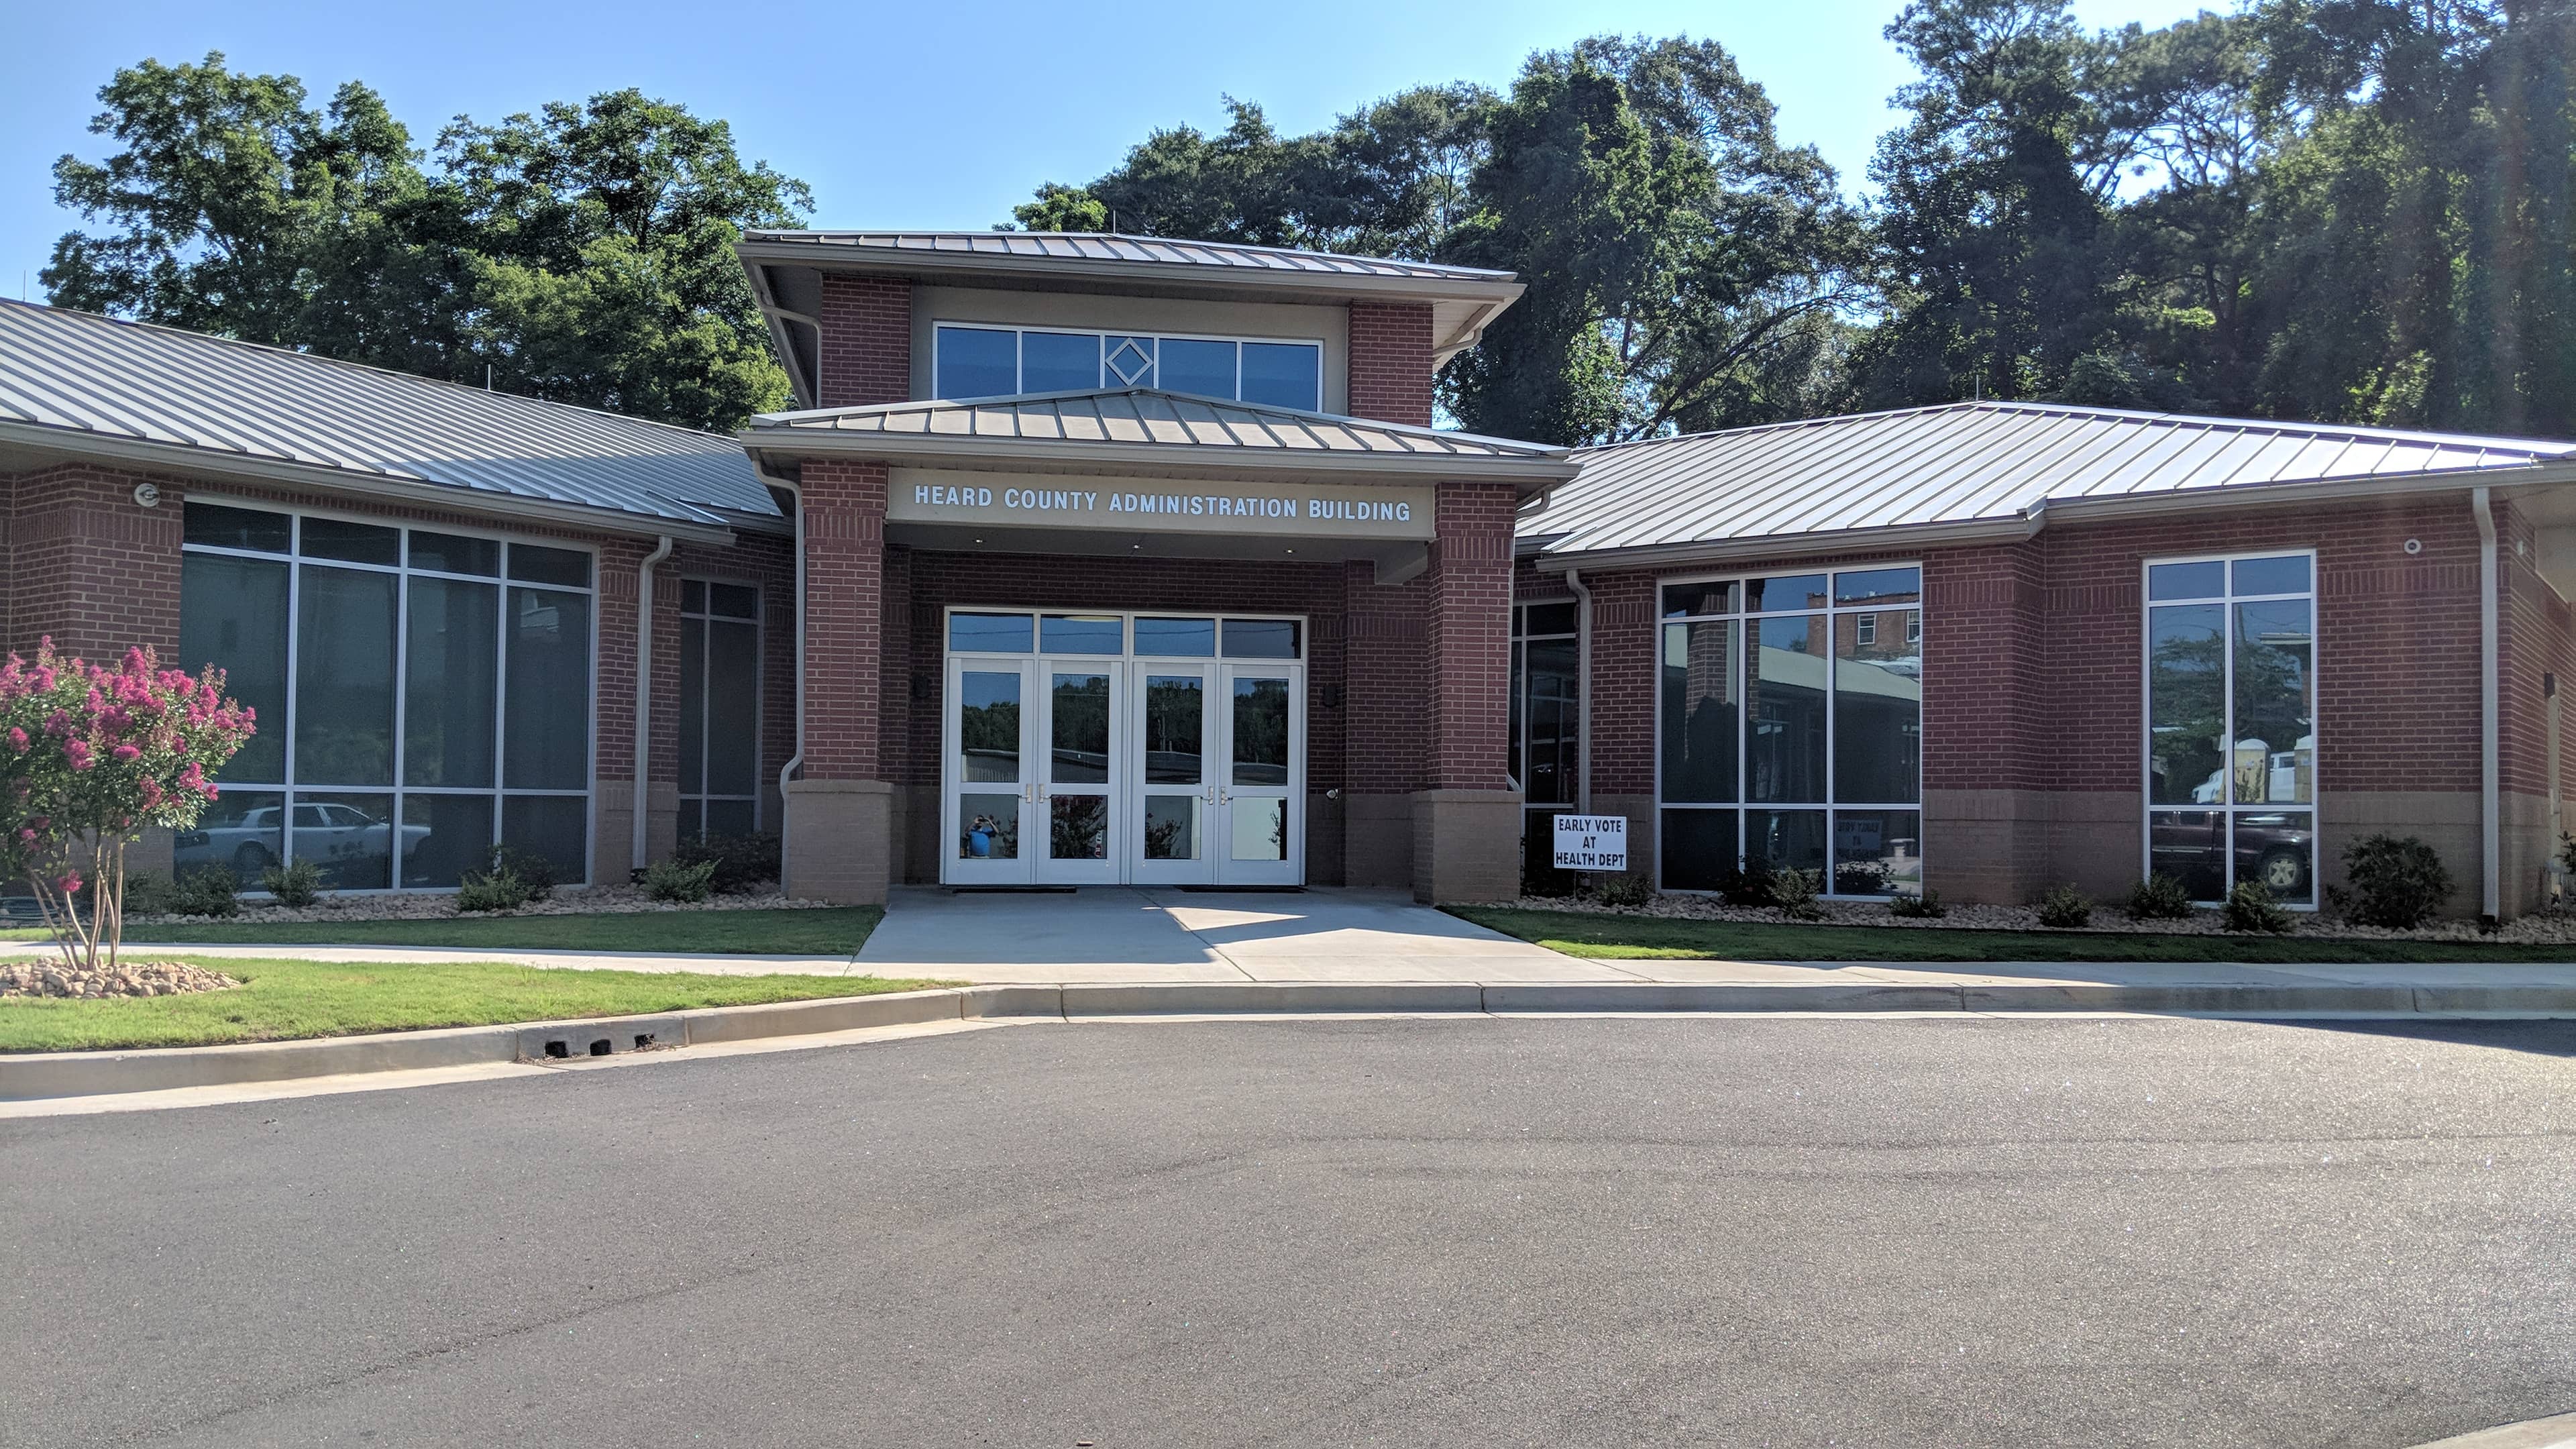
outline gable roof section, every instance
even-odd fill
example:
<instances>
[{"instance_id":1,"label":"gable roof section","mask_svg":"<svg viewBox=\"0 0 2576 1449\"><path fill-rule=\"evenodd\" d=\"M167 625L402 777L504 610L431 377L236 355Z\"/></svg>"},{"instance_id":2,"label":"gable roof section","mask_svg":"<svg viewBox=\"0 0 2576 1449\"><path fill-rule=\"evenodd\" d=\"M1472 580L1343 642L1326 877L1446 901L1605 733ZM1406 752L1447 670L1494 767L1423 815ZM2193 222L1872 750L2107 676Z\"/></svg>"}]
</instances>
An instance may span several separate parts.
<instances>
[{"instance_id":1,"label":"gable roof section","mask_svg":"<svg viewBox=\"0 0 2576 1449\"><path fill-rule=\"evenodd\" d=\"M1514 274L1507 271L1244 244L1106 233L769 229L746 232L746 241L793 244L968 266L1006 266L1010 264L1097 263L1281 276L1373 278L1399 282L1457 283L1518 288Z\"/></svg>"},{"instance_id":2,"label":"gable roof section","mask_svg":"<svg viewBox=\"0 0 2576 1449\"><path fill-rule=\"evenodd\" d=\"M2508 483L2532 469L2576 461L2576 444L2022 403L1986 402L1827 418L1578 451L1579 474L1519 525L1522 538L1550 555L1711 551L1722 547L1837 542L1871 531L2026 532L2046 513L2078 514L2298 497L2301 491L2399 489L2428 480Z\"/></svg>"},{"instance_id":3,"label":"gable roof section","mask_svg":"<svg viewBox=\"0 0 2576 1449\"><path fill-rule=\"evenodd\" d=\"M777 516L776 504L738 444L723 437L583 408L476 389L294 351L24 303L0 302L0 440L210 472L254 473L292 481L459 493L455 505L618 522L621 532L662 525L713 538L732 516Z\"/></svg>"},{"instance_id":4,"label":"gable roof section","mask_svg":"<svg viewBox=\"0 0 2576 1449\"><path fill-rule=\"evenodd\" d=\"M1549 482L1571 475L1575 467L1563 448L1286 408L1239 403L1151 389L1110 389L970 400L935 401L762 415L741 436L747 448L787 453L847 452L965 465L982 460L1271 471L1388 472Z\"/></svg>"}]
</instances>

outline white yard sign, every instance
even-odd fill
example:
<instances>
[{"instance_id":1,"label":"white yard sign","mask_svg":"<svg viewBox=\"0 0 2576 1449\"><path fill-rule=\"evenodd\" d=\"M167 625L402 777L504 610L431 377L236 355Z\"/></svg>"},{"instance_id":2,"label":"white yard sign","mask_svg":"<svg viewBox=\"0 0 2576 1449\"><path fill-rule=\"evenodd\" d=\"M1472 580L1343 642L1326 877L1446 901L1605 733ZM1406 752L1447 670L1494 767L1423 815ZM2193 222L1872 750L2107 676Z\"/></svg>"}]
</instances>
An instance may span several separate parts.
<instances>
[{"instance_id":1,"label":"white yard sign","mask_svg":"<svg viewBox=\"0 0 2576 1449\"><path fill-rule=\"evenodd\" d=\"M1554 816L1554 865L1560 869L1583 871L1625 871L1627 867L1627 821L1626 817L1559 814Z\"/></svg>"}]
</instances>

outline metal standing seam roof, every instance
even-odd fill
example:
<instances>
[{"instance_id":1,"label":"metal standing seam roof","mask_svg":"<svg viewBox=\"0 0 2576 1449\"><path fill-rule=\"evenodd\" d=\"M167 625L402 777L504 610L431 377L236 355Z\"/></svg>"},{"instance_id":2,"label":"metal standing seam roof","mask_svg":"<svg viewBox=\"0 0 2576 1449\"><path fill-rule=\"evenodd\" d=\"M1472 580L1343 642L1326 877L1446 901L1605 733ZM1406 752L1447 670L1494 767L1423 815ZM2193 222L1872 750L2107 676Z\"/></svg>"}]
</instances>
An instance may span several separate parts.
<instances>
[{"instance_id":1,"label":"metal standing seam roof","mask_svg":"<svg viewBox=\"0 0 2576 1449\"><path fill-rule=\"evenodd\" d=\"M1152 389L1110 389L983 399L918 402L757 416L743 438L755 447L777 438L847 435L898 440L907 438L1144 446L1262 454L1305 453L1388 458L1550 462L1565 460L1565 450L1542 445L1322 413L1225 401Z\"/></svg>"},{"instance_id":2,"label":"metal standing seam roof","mask_svg":"<svg viewBox=\"0 0 2576 1449\"><path fill-rule=\"evenodd\" d=\"M1393 280L1512 284L1516 276L1507 271L1244 244L1104 233L762 229L745 233L746 240L842 247L936 259L1011 258L1033 261L1087 261L1168 265L1278 274L1379 278Z\"/></svg>"},{"instance_id":3,"label":"metal standing seam roof","mask_svg":"<svg viewBox=\"0 0 2576 1449\"><path fill-rule=\"evenodd\" d=\"M1983 402L1802 421L1577 451L1578 475L1554 491L1546 510L1524 517L1519 532L1551 555L1681 546L2029 518L2042 504L2222 494L2230 490L2501 471L2576 460L2576 444L2022 403Z\"/></svg>"},{"instance_id":4,"label":"metal standing seam roof","mask_svg":"<svg viewBox=\"0 0 2576 1449\"><path fill-rule=\"evenodd\" d=\"M726 513L776 516L777 506L740 445L729 438L589 409L467 387L294 351L27 303L0 302L0 434L77 449L82 440L163 445L231 459L300 465L383 479L722 528Z\"/></svg>"}]
</instances>

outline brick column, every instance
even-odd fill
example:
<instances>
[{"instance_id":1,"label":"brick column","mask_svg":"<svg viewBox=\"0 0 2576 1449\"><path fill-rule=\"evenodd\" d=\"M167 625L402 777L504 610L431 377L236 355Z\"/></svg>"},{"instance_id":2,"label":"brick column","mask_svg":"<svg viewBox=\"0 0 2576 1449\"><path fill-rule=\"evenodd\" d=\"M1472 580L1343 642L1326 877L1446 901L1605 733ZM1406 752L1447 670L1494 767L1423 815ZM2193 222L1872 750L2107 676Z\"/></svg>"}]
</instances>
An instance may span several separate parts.
<instances>
[{"instance_id":1,"label":"brick column","mask_svg":"<svg viewBox=\"0 0 2576 1449\"><path fill-rule=\"evenodd\" d=\"M1348 411L1353 416L1424 427L1433 425L1433 314L1428 303L1354 302L1349 306Z\"/></svg>"},{"instance_id":2,"label":"brick column","mask_svg":"<svg viewBox=\"0 0 2576 1449\"><path fill-rule=\"evenodd\" d=\"M1432 544L1425 654L1436 693L1431 712L1427 788L1414 795L1414 892L1425 901L1494 900L1518 894L1521 794L1510 786L1507 770L1509 648L1514 492L1508 484L1444 483L1439 490L1437 537Z\"/></svg>"},{"instance_id":3,"label":"brick column","mask_svg":"<svg viewBox=\"0 0 2576 1449\"><path fill-rule=\"evenodd\" d=\"M880 903L886 896L892 837L891 787L884 781L880 710L884 593L884 527L888 466L873 461L807 460L801 469L807 560L805 659L806 717L802 772L786 789L785 886L794 895L847 903Z\"/></svg>"},{"instance_id":4,"label":"brick column","mask_svg":"<svg viewBox=\"0 0 2576 1449\"><path fill-rule=\"evenodd\" d=\"M819 395L821 406L834 408L875 405L909 400L911 388L911 289L909 283L876 278L826 276L822 285Z\"/></svg>"},{"instance_id":5,"label":"brick column","mask_svg":"<svg viewBox=\"0 0 2576 1449\"><path fill-rule=\"evenodd\" d=\"M6 611L5 646L31 656L40 638L49 635L61 651L111 663L130 646L156 647L165 664L201 668L206 661L178 660L182 487L172 479L155 480L161 491L158 507L145 509L132 496L145 475L70 463L0 480L0 611Z\"/></svg>"},{"instance_id":6,"label":"brick column","mask_svg":"<svg viewBox=\"0 0 2576 1449\"><path fill-rule=\"evenodd\" d=\"M1342 814L1344 883L1353 886L1403 887L1413 878L1412 796L1425 781L1425 722L1431 703L1424 649L1430 585L1421 577L1394 586L1375 584L1375 565L1362 561L1344 565L1343 667L1345 680Z\"/></svg>"}]
</instances>

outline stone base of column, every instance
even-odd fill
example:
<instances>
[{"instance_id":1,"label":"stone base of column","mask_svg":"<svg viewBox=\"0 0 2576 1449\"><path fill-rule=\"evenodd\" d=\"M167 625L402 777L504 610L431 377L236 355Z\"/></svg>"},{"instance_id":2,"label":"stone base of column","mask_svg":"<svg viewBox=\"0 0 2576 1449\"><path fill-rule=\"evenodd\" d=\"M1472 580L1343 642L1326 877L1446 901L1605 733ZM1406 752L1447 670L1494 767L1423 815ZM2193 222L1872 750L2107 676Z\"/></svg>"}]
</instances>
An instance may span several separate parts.
<instances>
[{"instance_id":1,"label":"stone base of column","mask_svg":"<svg viewBox=\"0 0 2576 1449\"><path fill-rule=\"evenodd\" d=\"M1413 862L1412 885L1416 900L1436 904L1499 901L1516 897L1520 891L1522 793L1516 791L1439 789L1416 792L1411 797Z\"/></svg>"},{"instance_id":2,"label":"stone base of column","mask_svg":"<svg viewBox=\"0 0 2576 1449\"><path fill-rule=\"evenodd\" d=\"M882 904L887 900L894 841L894 785L882 780L804 780L787 781L784 792L783 889L790 897L846 904Z\"/></svg>"}]
</instances>

